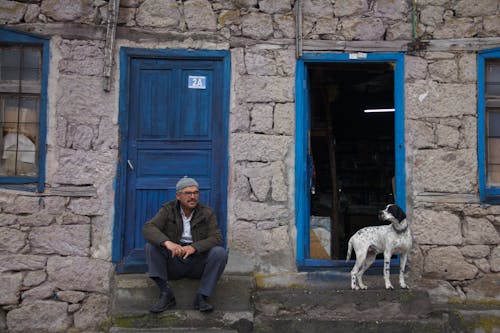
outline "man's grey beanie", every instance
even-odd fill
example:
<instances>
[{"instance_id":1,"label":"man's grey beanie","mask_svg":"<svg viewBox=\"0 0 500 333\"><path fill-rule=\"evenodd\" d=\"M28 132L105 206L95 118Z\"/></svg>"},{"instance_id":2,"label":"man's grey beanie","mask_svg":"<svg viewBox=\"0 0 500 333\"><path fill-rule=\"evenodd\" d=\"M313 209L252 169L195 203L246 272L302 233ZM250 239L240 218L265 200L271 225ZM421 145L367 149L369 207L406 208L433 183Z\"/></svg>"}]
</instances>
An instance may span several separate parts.
<instances>
[{"instance_id":1,"label":"man's grey beanie","mask_svg":"<svg viewBox=\"0 0 500 333\"><path fill-rule=\"evenodd\" d=\"M187 187L193 186L200 187L195 179L185 176L179 180L176 185L176 192L178 192L184 188Z\"/></svg>"}]
</instances>

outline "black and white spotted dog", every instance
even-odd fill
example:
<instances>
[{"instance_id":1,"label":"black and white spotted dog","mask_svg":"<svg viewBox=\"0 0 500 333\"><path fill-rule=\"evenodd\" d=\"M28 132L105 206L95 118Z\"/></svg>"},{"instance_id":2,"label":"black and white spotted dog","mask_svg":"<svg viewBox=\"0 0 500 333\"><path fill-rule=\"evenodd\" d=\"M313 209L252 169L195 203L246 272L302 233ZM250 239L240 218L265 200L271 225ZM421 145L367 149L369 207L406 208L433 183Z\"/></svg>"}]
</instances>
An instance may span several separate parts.
<instances>
[{"instance_id":1,"label":"black and white spotted dog","mask_svg":"<svg viewBox=\"0 0 500 333\"><path fill-rule=\"evenodd\" d=\"M379 212L379 220L391 223L388 225L366 227L357 231L349 240L346 261L350 259L353 248L356 254L356 261L351 272L351 288L356 290L368 288L362 281L362 276L375 260L377 254L384 253L384 280L386 289L393 289L389 276L390 274L390 259L393 254L400 254L400 270L399 281L401 288L408 288L404 279L404 271L408 255L412 245L412 238L410 229L404 212L398 205L392 204L388 204L385 209Z\"/></svg>"}]
</instances>

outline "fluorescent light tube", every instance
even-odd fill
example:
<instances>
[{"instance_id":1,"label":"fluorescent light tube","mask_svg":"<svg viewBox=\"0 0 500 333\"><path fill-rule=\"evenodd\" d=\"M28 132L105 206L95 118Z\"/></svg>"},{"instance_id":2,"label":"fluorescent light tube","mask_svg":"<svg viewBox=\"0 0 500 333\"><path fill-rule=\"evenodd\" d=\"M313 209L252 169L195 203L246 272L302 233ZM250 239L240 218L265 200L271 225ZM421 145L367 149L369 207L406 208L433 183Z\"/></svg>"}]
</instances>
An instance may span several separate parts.
<instances>
[{"instance_id":1,"label":"fluorescent light tube","mask_svg":"<svg viewBox=\"0 0 500 333\"><path fill-rule=\"evenodd\" d=\"M389 112L393 112L396 110L393 108L386 108L384 109L366 109L365 108L364 113L378 113Z\"/></svg>"}]
</instances>

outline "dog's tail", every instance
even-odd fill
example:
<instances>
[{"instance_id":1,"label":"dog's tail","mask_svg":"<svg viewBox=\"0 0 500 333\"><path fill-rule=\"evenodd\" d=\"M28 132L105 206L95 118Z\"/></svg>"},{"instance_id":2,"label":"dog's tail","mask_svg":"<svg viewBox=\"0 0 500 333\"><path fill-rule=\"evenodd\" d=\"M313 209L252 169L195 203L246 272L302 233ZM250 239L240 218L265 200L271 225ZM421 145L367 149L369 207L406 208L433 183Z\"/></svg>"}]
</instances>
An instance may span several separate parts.
<instances>
[{"instance_id":1,"label":"dog's tail","mask_svg":"<svg viewBox=\"0 0 500 333\"><path fill-rule=\"evenodd\" d=\"M348 248L346 256L346 262L350 260L352 249L351 238L348 243Z\"/></svg>"}]
</instances>

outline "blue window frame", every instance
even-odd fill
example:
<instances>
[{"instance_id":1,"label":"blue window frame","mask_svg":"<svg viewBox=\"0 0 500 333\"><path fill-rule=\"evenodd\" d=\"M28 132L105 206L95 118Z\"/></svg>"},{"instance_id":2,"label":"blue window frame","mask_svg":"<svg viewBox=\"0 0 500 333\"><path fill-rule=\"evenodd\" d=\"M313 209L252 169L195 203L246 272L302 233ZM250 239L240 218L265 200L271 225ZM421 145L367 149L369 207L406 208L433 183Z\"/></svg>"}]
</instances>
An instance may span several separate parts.
<instances>
[{"instance_id":1,"label":"blue window frame","mask_svg":"<svg viewBox=\"0 0 500 333\"><path fill-rule=\"evenodd\" d=\"M479 179L479 187L481 202L500 204L500 48L491 50L483 51L478 54L478 157Z\"/></svg>"},{"instance_id":2,"label":"blue window frame","mask_svg":"<svg viewBox=\"0 0 500 333\"><path fill-rule=\"evenodd\" d=\"M49 40L46 38L1 27L0 32L0 175L0 186L18 189L42 192L44 187L45 175L47 85L48 80Z\"/></svg>"}]
</instances>

